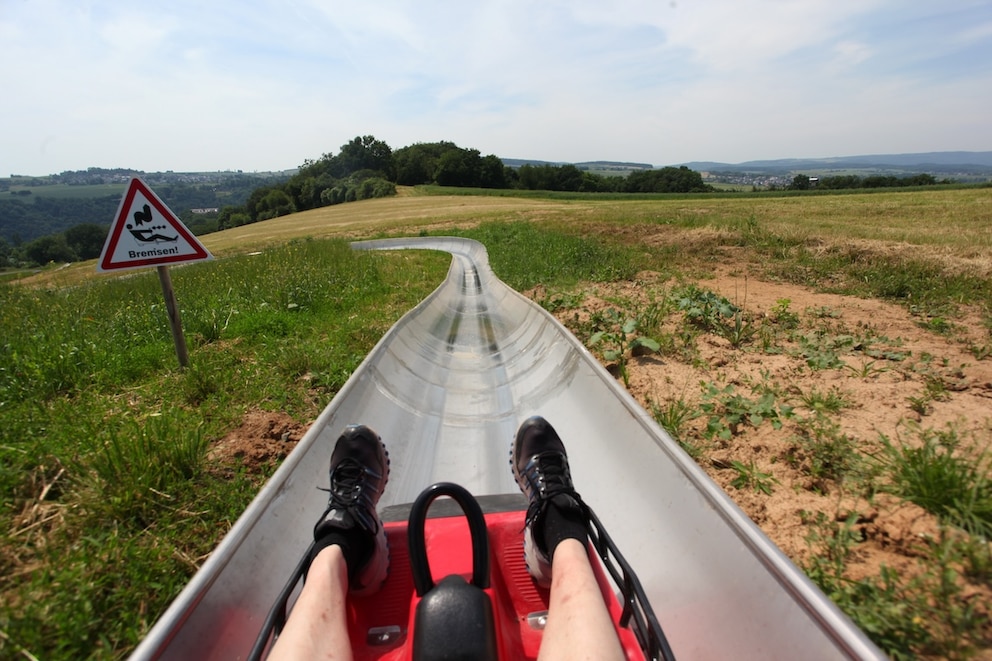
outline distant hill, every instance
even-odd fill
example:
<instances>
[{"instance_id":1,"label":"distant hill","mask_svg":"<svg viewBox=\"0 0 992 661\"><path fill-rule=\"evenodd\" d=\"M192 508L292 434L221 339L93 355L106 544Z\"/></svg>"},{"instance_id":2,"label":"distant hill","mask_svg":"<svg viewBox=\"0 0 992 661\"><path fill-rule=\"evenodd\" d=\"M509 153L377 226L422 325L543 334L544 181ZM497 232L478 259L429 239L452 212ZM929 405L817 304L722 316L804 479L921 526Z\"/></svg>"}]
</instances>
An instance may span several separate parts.
<instances>
[{"instance_id":1,"label":"distant hill","mask_svg":"<svg viewBox=\"0 0 992 661\"><path fill-rule=\"evenodd\" d=\"M776 174L795 172L811 172L851 170L893 173L898 172L927 173L946 176L957 174L992 175L992 151L974 152L952 151L902 154L848 156L812 159L808 158L757 160L734 164L704 161L680 163L694 170L713 172L738 172Z\"/></svg>"},{"instance_id":2,"label":"distant hill","mask_svg":"<svg viewBox=\"0 0 992 661\"><path fill-rule=\"evenodd\" d=\"M795 158L747 161L740 163L697 161L672 164L677 167L683 165L700 172L740 173L783 176L799 173L852 172L863 174L914 174L927 173L936 176L963 179L983 179L992 177L992 151L972 152L964 151L862 155L821 158ZM605 174L628 174L632 171L652 169L663 166L634 162L602 161L568 162L527 159L501 158L506 166L518 168L526 164L537 166L560 166L568 164L574 165L580 169Z\"/></svg>"},{"instance_id":3,"label":"distant hill","mask_svg":"<svg viewBox=\"0 0 992 661\"><path fill-rule=\"evenodd\" d=\"M8 179L0 179L0 238L14 245L29 242L42 236L58 233L78 224L91 224L109 227L128 181L134 176L139 176L154 189L183 221L189 223L195 218L202 219L203 215L194 216L193 210L213 209L244 204L254 189L289 179L287 172L209 172L191 173L163 172L148 173L130 169L90 168L42 177L12 176Z\"/></svg>"},{"instance_id":4,"label":"distant hill","mask_svg":"<svg viewBox=\"0 0 992 661\"><path fill-rule=\"evenodd\" d=\"M573 165L582 170L593 170L597 171L610 170L626 171L637 170L648 170L654 168L653 164L630 162L604 161L589 161L572 163L559 161L547 161L528 159L501 158L502 162L509 167L519 168L523 165L543 166L548 165L554 166Z\"/></svg>"}]
</instances>

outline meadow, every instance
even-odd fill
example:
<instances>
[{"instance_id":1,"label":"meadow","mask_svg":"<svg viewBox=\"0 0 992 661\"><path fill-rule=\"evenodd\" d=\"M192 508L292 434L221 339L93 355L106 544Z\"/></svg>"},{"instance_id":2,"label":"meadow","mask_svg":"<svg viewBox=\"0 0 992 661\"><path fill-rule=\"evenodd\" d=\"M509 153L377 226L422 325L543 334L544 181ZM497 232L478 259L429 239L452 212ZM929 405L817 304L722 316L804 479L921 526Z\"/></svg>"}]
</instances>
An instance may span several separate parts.
<instances>
[{"instance_id":1,"label":"meadow","mask_svg":"<svg viewBox=\"0 0 992 661\"><path fill-rule=\"evenodd\" d=\"M27 202L31 202L40 197L59 199L101 198L113 195L122 195L127 184L99 184L87 185L53 184L42 186L31 186L14 184L8 191L0 191L0 199L15 199Z\"/></svg>"},{"instance_id":2,"label":"meadow","mask_svg":"<svg viewBox=\"0 0 992 661\"><path fill-rule=\"evenodd\" d=\"M314 419L382 334L443 279L449 257L425 252L353 253L345 241L379 236L460 234L484 241L497 275L557 314L629 384L648 409L735 498L763 501L787 492L776 472L793 457L797 470L818 471L809 489L800 482L793 492L857 493L858 497L919 501L941 535L915 550L941 580L905 585L887 573L853 577L847 569L862 540L831 513L807 512L808 553L795 560L894 657L962 658L990 650L987 597L992 569L987 542L992 521L989 450L991 407L972 410L955 437L918 434L905 447L890 434L889 456L877 434L864 440L830 431L847 409L845 391L825 385L803 391L807 413L799 424L793 414L803 399L769 375L765 383L721 380L719 366L783 355L797 357L811 376L835 375L861 357L861 381L870 386L873 368L932 385L917 392L916 409L940 406L955 395L935 369L903 369L896 340L871 336L878 358L839 342L838 321L820 306L773 302L760 311L720 289L713 272L747 283L757 301L761 281L800 288L812 298L831 296L896 305L920 334L937 336L968 355L971 367L987 369L992 355L992 191L984 188L827 196L708 196L644 199L436 195L437 190L403 190L400 196L314 210L205 236L204 243L219 259L171 270L192 358L188 370L177 366L155 272L96 276L92 261L0 286L0 577L0 656L34 658L119 658L128 653L200 565L277 465L278 457L260 463L218 458L210 451L252 411L286 415L303 425ZM637 333L654 338L670 364L705 369L709 387L698 397L661 397L642 383L648 364L628 352ZM772 461L735 449L736 429L775 420L805 452ZM956 501L933 503L913 494L915 469L955 480ZM858 472L838 470L837 455L861 453L860 441L885 467ZM879 597L906 593L923 595L915 609ZM715 341L730 353L715 361L707 350ZM923 608L927 603L948 606L943 620Z\"/></svg>"}]
</instances>

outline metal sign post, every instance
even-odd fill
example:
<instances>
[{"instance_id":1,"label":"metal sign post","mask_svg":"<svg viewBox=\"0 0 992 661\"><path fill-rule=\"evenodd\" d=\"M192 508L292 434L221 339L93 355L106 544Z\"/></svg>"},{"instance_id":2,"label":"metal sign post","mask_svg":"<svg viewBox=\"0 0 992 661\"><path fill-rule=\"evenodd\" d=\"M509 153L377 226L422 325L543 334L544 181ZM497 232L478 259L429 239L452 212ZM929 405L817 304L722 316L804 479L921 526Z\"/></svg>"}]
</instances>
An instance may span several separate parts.
<instances>
[{"instance_id":1,"label":"metal sign post","mask_svg":"<svg viewBox=\"0 0 992 661\"><path fill-rule=\"evenodd\" d=\"M180 312L175 296L168 265L159 265L157 269L164 296L177 356L180 367L184 369L189 366L189 358L186 343L181 323Z\"/></svg>"}]
</instances>

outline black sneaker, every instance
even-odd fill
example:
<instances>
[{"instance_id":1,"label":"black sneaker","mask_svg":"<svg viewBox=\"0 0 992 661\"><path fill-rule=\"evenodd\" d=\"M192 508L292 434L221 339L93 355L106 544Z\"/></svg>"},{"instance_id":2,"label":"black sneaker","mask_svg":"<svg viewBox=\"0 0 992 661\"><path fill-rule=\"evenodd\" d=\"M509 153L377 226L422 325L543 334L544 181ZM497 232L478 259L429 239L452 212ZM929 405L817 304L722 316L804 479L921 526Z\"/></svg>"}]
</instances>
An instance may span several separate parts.
<instances>
[{"instance_id":1,"label":"black sneaker","mask_svg":"<svg viewBox=\"0 0 992 661\"><path fill-rule=\"evenodd\" d=\"M345 428L338 440L332 453L330 464L330 496L327 508L314 527L315 540L337 531L348 534L352 531L372 537L371 552L365 561L355 568L349 567L350 591L358 595L369 594L379 589L386 578L389 560L385 533L375 507L388 481L389 467L388 454L378 434L366 426L353 425Z\"/></svg>"},{"instance_id":2,"label":"black sneaker","mask_svg":"<svg viewBox=\"0 0 992 661\"><path fill-rule=\"evenodd\" d=\"M548 505L553 502L557 508L577 513L584 521L588 519L585 506L573 486L564 445L551 425L543 417L535 416L525 421L518 430L511 452L511 467L520 488L529 501L524 532L524 546L525 558L529 573L543 587L551 584L551 559L544 538L544 526Z\"/></svg>"}]
</instances>

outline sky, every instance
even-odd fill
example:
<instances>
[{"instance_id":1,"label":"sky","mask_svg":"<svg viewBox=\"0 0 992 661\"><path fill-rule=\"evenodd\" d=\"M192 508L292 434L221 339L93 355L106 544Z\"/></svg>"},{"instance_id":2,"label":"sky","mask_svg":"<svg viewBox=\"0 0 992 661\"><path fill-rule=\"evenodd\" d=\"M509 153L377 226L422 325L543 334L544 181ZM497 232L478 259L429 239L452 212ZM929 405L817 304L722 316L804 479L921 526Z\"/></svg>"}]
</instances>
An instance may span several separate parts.
<instances>
[{"instance_id":1,"label":"sky","mask_svg":"<svg viewBox=\"0 0 992 661\"><path fill-rule=\"evenodd\" d=\"M669 165L698 161L737 163L750 160L963 150L992 151L992 0L262 0L0 0L0 176L49 174L96 167L153 171L284 170L337 151L357 135L372 135L396 149L420 142L450 141L486 155L563 162L607 160Z\"/></svg>"}]
</instances>

